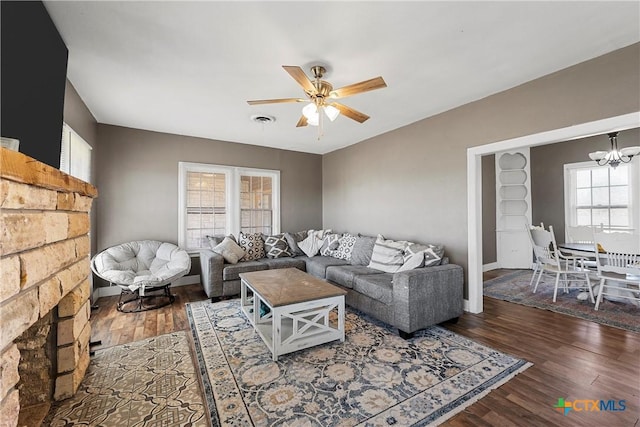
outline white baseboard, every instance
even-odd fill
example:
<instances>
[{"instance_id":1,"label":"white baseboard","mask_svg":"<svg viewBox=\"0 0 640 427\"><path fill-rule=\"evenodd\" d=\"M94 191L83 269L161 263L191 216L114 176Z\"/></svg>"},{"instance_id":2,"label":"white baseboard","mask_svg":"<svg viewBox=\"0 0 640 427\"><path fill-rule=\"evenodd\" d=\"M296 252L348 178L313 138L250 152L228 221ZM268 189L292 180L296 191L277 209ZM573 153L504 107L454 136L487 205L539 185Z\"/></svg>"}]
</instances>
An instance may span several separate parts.
<instances>
[{"instance_id":1,"label":"white baseboard","mask_svg":"<svg viewBox=\"0 0 640 427\"><path fill-rule=\"evenodd\" d=\"M93 295L93 299L94 305L100 297L104 297L120 295L121 291L120 287L116 286L108 286L106 287L101 287L94 289ZM179 279L172 283L171 287L176 287L200 283L200 275L193 275L189 276L185 276Z\"/></svg>"},{"instance_id":2,"label":"white baseboard","mask_svg":"<svg viewBox=\"0 0 640 427\"><path fill-rule=\"evenodd\" d=\"M464 299L463 302L463 311L468 312L469 312L469 301L468 299Z\"/></svg>"},{"instance_id":3,"label":"white baseboard","mask_svg":"<svg viewBox=\"0 0 640 427\"><path fill-rule=\"evenodd\" d=\"M485 272L498 269L500 268L500 266L498 262L494 262L492 263L484 264L482 267L482 271Z\"/></svg>"}]
</instances>

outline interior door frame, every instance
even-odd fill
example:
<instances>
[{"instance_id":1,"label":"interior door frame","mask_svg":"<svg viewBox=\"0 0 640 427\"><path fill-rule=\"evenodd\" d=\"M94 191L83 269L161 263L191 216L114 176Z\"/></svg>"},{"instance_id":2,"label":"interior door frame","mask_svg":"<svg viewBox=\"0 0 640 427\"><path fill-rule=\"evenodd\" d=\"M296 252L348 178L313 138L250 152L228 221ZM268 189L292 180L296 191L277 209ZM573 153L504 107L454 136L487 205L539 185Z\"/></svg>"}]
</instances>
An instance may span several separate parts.
<instances>
[{"instance_id":1,"label":"interior door frame","mask_svg":"<svg viewBox=\"0 0 640 427\"><path fill-rule=\"evenodd\" d=\"M467 183L468 233L468 298L465 302L465 311L473 313L479 313L483 312L482 265L482 177L481 156L498 152L526 147L532 147L561 142L640 127L640 112L632 113L594 121L567 127L487 144L467 149Z\"/></svg>"}]
</instances>

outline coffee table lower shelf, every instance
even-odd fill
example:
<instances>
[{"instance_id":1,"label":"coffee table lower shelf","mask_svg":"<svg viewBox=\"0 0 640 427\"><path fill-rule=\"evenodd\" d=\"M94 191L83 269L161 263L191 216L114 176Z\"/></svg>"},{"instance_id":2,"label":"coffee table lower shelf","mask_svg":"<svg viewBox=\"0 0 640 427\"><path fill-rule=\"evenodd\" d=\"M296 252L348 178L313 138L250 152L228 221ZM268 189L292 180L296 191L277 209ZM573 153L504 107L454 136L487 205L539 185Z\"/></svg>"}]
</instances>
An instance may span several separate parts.
<instances>
[{"instance_id":1,"label":"coffee table lower shelf","mask_svg":"<svg viewBox=\"0 0 640 427\"><path fill-rule=\"evenodd\" d=\"M272 353L272 359L277 362L278 356L336 340L345 341L345 304L343 295L319 299L282 306L272 307L254 291L243 280L241 286L241 309L256 331ZM260 316L260 303L269 308L269 312Z\"/></svg>"}]
</instances>

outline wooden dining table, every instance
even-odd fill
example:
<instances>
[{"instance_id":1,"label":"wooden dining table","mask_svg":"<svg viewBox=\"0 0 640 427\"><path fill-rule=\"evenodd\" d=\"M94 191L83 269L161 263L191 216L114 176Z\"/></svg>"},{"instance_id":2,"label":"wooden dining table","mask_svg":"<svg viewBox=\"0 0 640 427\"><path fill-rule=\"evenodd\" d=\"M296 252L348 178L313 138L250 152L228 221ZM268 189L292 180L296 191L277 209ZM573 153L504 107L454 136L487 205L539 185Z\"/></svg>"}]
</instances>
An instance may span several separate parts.
<instances>
[{"instance_id":1,"label":"wooden dining table","mask_svg":"<svg viewBox=\"0 0 640 427\"><path fill-rule=\"evenodd\" d=\"M558 245L558 249L563 252L578 256L583 256L589 258L595 258L595 245L592 243L563 243Z\"/></svg>"}]
</instances>

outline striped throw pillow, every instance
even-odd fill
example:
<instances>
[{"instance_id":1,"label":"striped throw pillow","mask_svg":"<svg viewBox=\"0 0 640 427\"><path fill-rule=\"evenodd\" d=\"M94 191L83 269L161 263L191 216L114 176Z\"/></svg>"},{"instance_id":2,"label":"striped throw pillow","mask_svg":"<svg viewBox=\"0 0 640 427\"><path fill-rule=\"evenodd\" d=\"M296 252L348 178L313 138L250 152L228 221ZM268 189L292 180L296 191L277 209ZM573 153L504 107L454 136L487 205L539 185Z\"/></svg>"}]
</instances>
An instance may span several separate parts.
<instances>
[{"instance_id":1,"label":"striped throw pillow","mask_svg":"<svg viewBox=\"0 0 640 427\"><path fill-rule=\"evenodd\" d=\"M403 255L408 242L404 241L396 241L384 239L383 235L378 235L373 250L371 260L368 267L386 272L393 273L397 272L401 268L404 263Z\"/></svg>"}]
</instances>

